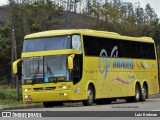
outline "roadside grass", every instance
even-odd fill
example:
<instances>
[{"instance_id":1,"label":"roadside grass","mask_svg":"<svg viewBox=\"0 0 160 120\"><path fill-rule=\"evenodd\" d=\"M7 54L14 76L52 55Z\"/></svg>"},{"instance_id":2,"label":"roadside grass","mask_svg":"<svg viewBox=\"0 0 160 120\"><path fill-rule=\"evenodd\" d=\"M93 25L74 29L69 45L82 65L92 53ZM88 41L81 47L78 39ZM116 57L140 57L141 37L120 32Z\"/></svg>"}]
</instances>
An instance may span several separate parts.
<instances>
[{"instance_id":1,"label":"roadside grass","mask_svg":"<svg viewBox=\"0 0 160 120\"><path fill-rule=\"evenodd\" d=\"M0 105L7 106L16 106L24 104L23 103L23 101L10 100L8 99L9 100L5 99L6 100L2 99L0 101Z\"/></svg>"},{"instance_id":2,"label":"roadside grass","mask_svg":"<svg viewBox=\"0 0 160 120\"><path fill-rule=\"evenodd\" d=\"M0 85L0 105L7 106L16 106L22 104L23 104L22 99L22 93L20 89L20 99L22 100L18 101L16 99L16 89L11 89L9 86L5 85Z\"/></svg>"},{"instance_id":3,"label":"roadside grass","mask_svg":"<svg viewBox=\"0 0 160 120\"><path fill-rule=\"evenodd\" d=\"M8 110L21 109L34 108L38 108L43 107L42 103L38 103L24 104L22 100L20 101L13 100L15 101L7 100L0 100L0 110Z\"/></svg>"},{"instance_id":4,"label":"roadside grass","mask_svg":"<svg viewBox=\"0 0 160 120\"><path fill-rule=\"evenodd\" d=\"M9 86L5 85L0 85L0 100L7 100L16 101L16 89L11 89ZM20 98L21 100L22 98L22 92L21 88L19 92Z\"/></svg>"},{"instance_id":5,"label":"roadside grass","mask_svg":"<svg viewBox=\"0 0 160 120\"><path fill-rule=\"evenodd\" d=\"M11 106L15 107L14 106L16 107L17 106L24 106L22 107L26 106L30 107L37 106L41 106L41 103L34 103L28 104L24 104L22 100L22 90L19 91L20 95L20 101L17 101L16 98L16 89L11 89L9 86L5 85L0 85L0 105L3 106L9 106L7 107Z\"/></svg>"}]
</instances>

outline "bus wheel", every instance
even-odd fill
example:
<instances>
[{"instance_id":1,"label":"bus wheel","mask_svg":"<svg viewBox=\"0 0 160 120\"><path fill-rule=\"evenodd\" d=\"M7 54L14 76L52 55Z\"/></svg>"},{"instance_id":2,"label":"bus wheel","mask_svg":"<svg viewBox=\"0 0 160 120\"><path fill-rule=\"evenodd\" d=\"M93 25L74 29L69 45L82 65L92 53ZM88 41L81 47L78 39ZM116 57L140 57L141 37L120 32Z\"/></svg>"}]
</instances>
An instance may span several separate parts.
<instances>
[{"instance_id":1,"label":"bus wheel","mask_svg":"<svg viewBox=\"0 0 160 120\"><path fill-rule=\"evenodd\" d=\"M140 94L141 94L139 85L136 85L135 92L135 96L133 98L134 102L139 102L140 100Z\"/></svg>"},{"instance_id":2,"label":"bus wheel","mask_svg":"<svg viewBox=\"0 0 160 120\"><path fill-rule=\"evenodd\" d=\"M147 89L146 85L143 85L143 87L141 91L141 96L139 97L141 97L140 101L142 101L142 102L146 100L147 96Z\"/></svg>"},{"instance_id":3,"label":"bus wheel","mask_svg":"<svg viewBox=\"0 0 160 120\"><path fill-rule=\"evenodd\" d=\"M43 106L47 108L52 107L54 106L53 102L43 102Z\"/></svg>"},{"instance_id":4,"label":"bus wheel","mask_svg":"<svg viewBox=\"0 0 160 120\"><path fill-rule=\"evenodd\" d=\"M90 86L89 85L88 92L88 96L87 100L83 100L82 102L84 106L91 106L93 104L95 96L93 88Z\"/></svg>"}]
</instances>

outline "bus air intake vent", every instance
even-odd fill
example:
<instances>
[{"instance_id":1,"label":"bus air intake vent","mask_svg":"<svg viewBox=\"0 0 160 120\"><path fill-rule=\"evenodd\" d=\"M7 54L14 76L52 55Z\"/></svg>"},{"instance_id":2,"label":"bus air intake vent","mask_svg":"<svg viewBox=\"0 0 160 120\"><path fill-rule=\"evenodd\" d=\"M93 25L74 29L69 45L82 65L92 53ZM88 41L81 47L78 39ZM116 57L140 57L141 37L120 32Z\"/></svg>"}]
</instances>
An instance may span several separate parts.
<instances>
[{"instance_id":1,"label":"bus air intake vent","mask_svg":"<svg viewBox=\"0 0 160 120\"><path fill-rule=\"evenodd\" d=\"M34 88L35 91L48 90L53 90L57 87L43 87L39 88Z\"/></svg>"}]
</instances>

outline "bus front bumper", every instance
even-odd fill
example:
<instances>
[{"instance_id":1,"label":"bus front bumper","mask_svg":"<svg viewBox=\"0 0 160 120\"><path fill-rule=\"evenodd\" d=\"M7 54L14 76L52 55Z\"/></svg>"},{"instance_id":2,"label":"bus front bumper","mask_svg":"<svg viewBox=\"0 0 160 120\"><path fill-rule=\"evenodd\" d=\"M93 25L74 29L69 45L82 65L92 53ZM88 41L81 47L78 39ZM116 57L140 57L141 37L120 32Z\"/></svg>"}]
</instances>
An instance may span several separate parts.
<instances>
[{"instance_id":1,"label":"bus front bumper","mask_svg":"<svg viewBox=\"0 0 160 120\"><path fill-rule=\"evenodd\" d=\"M44 91L36 91L23 93L23 101L26 103L41 102L57 101L66 101L75 100L73 97L74 92L72 91L74 90L62 90L52 91L46 90Z\"/></svg>"}]
</instances>

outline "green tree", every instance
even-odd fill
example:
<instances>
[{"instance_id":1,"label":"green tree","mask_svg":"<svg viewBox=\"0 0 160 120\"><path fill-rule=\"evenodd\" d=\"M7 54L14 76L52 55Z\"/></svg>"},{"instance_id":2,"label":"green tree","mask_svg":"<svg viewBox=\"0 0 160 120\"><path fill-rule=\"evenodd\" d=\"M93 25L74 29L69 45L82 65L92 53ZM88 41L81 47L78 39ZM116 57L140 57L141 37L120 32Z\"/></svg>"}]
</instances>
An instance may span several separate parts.
<instances>
[{"instance_id":1,"label":"green tree","mask_svg":"<svg viewBox=\"0 0 160 120\"><path fill-rule=\"evenodd\" d=\"M9 79L10 81L10 74L6 74L9 73L10 73L11 69L9 68L11 68L10 59L11 54L10 51L11 47L10 36L9 37L10 30L8 26L0 26L0 62L1 60L0 65L0 83L3 84L8 84L10 83Z\"/></svg>"},{"instance_id":2,"label":"green tree","mask_svg":"<svg viewBox=\"0 0 160 120\"><path fill-rule=\"evenodd\" d=\"M149 23L153 21L158 21L158 19L157 15L154 10L149 3L148 3L145 8L145 21L147 24L151 24Z\"/></svg>"}]
</instances>

